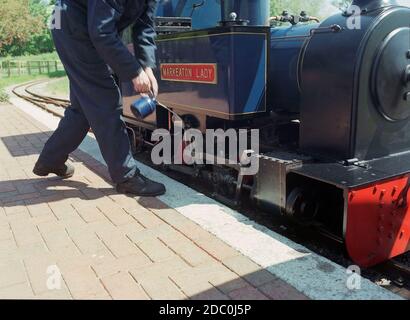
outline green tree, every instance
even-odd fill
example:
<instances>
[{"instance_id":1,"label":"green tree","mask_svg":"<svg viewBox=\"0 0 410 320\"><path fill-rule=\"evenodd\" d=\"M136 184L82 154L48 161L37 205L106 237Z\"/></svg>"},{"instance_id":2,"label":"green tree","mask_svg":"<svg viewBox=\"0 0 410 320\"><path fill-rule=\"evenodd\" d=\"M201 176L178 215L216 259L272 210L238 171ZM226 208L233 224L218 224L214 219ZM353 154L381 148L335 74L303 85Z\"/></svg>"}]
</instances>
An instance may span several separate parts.
<instances>
[{"instance_id":1,"label":"green tree","mask_svg":"<svg viewBox=\"0 0 410 320\"><path fill-rule=\"evenodd\" d=\"M43 53L50 52L54 50L54 45L52 40L50 31L48 27L49 18L52 12L50 6L45 5L44 0L29 0L29 8L31 16L41 19L42 23L41 31L33 35L28 42L26 48L27 53L32 54L38 54Z\"/></svg>"},{"instance_id":2,"label":"green tree","mask_svg":"<svg viewBox=\"0 0 410 320\"><path fill-rule=\"evenodd\" d=\"M32 16L27 1L21 0L0 0L0 54L3 55L13 46L18 46L27 43L33 34L40 32L42 23L40 18Z\"/></svg>"},{"instance_id":3,"label":"green tree","mask_svg":"<svg viewBox=\"0 0 410 320\"><path fill-rule=\"evenodd\" d=\"M14 56L28 54L36 54L50 52L54 49L47 23L51 13L50 8L50 2L42 0L0 0L0 56L10 55Z\"/></svg>"}]
</instances>

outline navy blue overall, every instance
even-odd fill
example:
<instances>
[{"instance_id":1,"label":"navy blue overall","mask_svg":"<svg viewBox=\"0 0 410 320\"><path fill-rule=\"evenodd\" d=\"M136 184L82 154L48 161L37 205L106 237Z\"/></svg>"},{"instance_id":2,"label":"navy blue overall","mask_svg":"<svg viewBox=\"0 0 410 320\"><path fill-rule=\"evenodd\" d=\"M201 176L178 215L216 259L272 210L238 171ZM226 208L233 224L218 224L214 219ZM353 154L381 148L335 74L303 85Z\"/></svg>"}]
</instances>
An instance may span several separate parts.
<instances>
[{"instance_id":1,"label":"navy blue overall","mask_svg":"<svg viewBox=\"0 0 410 320\"><path fill-rule=\"evenodd\" d=\"M153 18L158 0L61 0L61 28L52 31L55 46L69 78L71 107L65 110L65 114L58 127L46 144L38 161L50 167L58 167L65 163L70 153L78 148L91 127L107 165L112 179L116 183L120 183L132 177L138 169L131 152L130 143L124 123L121 119L122 101L119 89L112 74L111 68L122 81L130 81L139 74L143 67L155 67L155 32L153 26ZM121 40L119 33L132 24L134 46L136 57L131 54Z\"/></svg>"}]
</instances>

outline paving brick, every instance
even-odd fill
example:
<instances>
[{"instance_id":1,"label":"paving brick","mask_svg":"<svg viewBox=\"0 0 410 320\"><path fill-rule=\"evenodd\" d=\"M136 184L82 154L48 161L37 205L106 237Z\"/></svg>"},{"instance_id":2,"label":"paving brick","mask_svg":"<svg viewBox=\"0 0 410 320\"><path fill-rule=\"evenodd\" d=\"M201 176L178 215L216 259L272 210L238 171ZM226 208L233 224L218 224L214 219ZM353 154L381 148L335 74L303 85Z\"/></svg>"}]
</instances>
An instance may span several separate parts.
<instances>
[{"instance_id":1,"label":"paving brick","mask_svg":"<svg viewBox=\"0 0 410 320\"><path fill-rule=\"evenodd\" d=\"M63 232L66 230L62 221L48 220L46 220L46 221L38 223L37 226L38 229L41 235L42 234L54 232Z\"/></svg>"},{"instance_id":2,"label":"paving brick","mask_svg":"<svg viewBox=\"0 0 410 320\"><path fill-rule=\"evenodd\" d=\"M12 215L28 213L28 211L25 205L24 201L15 201L16 197L13 197L13 202L10 202L5 205L5 212L7 216L11 216Z\"/></svg>"},{"instance_id":3,"label":"paving brick","mask_svg":"<svg viewBox=\"0 0 410 320\"><path fill-rule=\"evenodd\" d=\"M137 207L141 207L138 203L135 197L133 197L121 194L115 193L111 195L109 195L110 200L111 199L117 204L124 208L131 208L133 209Z\"/></svg>"},{"instance_id":4,"label":"paving brick","mask_svg":"<svg viewBox=\"0 0 410 320\"><path fill-rule=\"evenodd\" d=\"M145 230L143 226L142 226L136 221L134 221L130 223L125 225L119 226L117 229L121 232L126 235L133 234L137 234ZM131 238L130 240L132 241Z\"/></svg>"},{"instance_id":5,"label":"paving brick","mask_svg":"<svg viewBox=\"0 0 410 320\"><path fill-rule=\"evenodd\" d=\"M4 225L0 225L0 242L6 240L11 240L13 239L13 235L11 230L8 224Z\"/></svg>"},{"instance_id":6,"label":"paving brick","mask_svg":"<svg viewBox=\"0 0 410 320\"><path fill-rule=\"evenodd\" d=\"M148 300L149 298L142 288L136 283L129 273L125 272L121 272L102 278L102 282L112 298L120 300Z\"/></svg>"},{"instance_id":7,"label":"paving brick","mask_svg":"<svg viewBox=\"0 0 410 320\"><path fill-rule=\"evenodd\" d=\"M96 274L100 277L104 277L109 276L115 274L119 272L127 272L130 270L135 270L141 268L148 267L152 266L152 262L141 252L140 254L136 254L112 260L112 261L101 264L97 263L92 265L92 267Z\"/></svg>"},{"instance_id":8,"label":"paving brick","mask_svg":"<svg viewBox=\"0 0 410 320\"><path fill-rule=\"evenodd\" d=\"M138 281L144 290L148 294L151 299L158 300L178 300L187 298L181 291L169 278L165 277L159 277L157 276L153 277L149 275L145 275L138 280Z\"/></svg>"},{"instance_id":9,"label":"paving brick","mask_svg":"<svg viewBox=\"0 0 410 320\"><path fill-rule=\"evenodd\" d=\"M37 228L32 224L26 222L25 220L23 224L22 222L18 220L16 221L11 221L10 224L15 239L18 246L20 247L33 244L36 243L43 243L43 241L39 232Z\"/></svg>"},{"instance_id":10,"label":"paving brick","mask_svg":"<svg viewBox=\"0 0 410 320\"><path fill-rule=\"evenodd\" d=\"M107 206L109 205L103 205L99 204L98 207L103 213L114 225L119 226L133 222L133 218L124 211L120 206L114 204Z\"/></svg>"},{"instance_id":11,"label":"paving brick","mask_svg":"<svg viewBox=\"0 0 410 320\"><path fill-rule=\"evenodd\" d=\"M274 300L307 300L308 298L290 285L279 279L263 285L258 289L270 298Z\"/></svg>"},{"instance_id":12,"label":"paving brick","mask_svg":"<svg viewBox=\"0 0 410 320\"><path fill-rule=\"evenodd\" d=\"M234 249L221 240L212 235L208 235L195 239L194 242L201 248L216 259L220 261L224 260L231 257L235 257L241 255L238 251Z\"/></svg>"},{"instance_id":13,"label":"paving brick","mask_svg":"<svg viewBox=\"0 0 410 320\"><path fill-rule=\"evenodd\" d=\"M24 260L25 267L27 272L30 283L33 290L36 295L39 295L46 292L50 290L50 287L47 286L47 281L52 281L48 279L55 279L51 277L56 277L57 281L61 281L60 282L62 290L65 286L65 285L61 277L58 278L59 272L56 266L56 262L51 255L46 256L38 257L31 257Z\"/></svg>"},{"instance_id":14,"label":"paving brick","mask_svg":"<svg viewBox=\"0 0 410 320\"><path fill-rule=\"evenodd\" d=\"M109 264L117 259L111 255L113 254L92 255L88 254L84 254L79 256L75 259L68 257L61 256L57 256L57 265L61 270L63 274L66 272L71 272L79 268L91 268L94 273L96 278L99 278L94 269L94 266Z\"/></svg>"},{"instance_id":15,"label":"paving brick","mask_svg":"<svg viewBox=\"0 0 410 320\"><path fill-rule=\"evenodd\" d=\"M24 222L28 221L31 217L28 212L28 211L24 212L20 212L19 214L15 214L10 216L7 216L7 221L10 223L14 222L18 222L19 221L24 223Z\"/></svg>"},{"instance_id":16,"label":"paving brick","mask_svg":"<svg viewBox=\"0 0 410 320\"><path fill-rule=\"evenodd\" d=\"M88 232L82 232L82 230L69 229L68 234L71 239L75 244L82 254L98 255L105 254L110 254L108 250L101 240L97 236L96 234Z\"/></svg>"},{"instance_id":17,"label":"paving brick","mask_svg":"<svg viewBox=\"0 0 410 320\"><path fill-rule=\"evenodd\" d=\"M213 275L210 280L211 283L221 291L226 294L228 294L231 292L248 286L248 283L241 278L234 274L227 272L223 273L222 273L215 275Z\"/></svg>"},{"instance_id":18,"label":"paving brick","mask_svg":"<svg viewBox=\"0 0 410 320\"><path fill-rule=\"evenodd\" d=\"M101 220L92 222L87 224L87 232L99 233L108 235L111 233L119 233L117 227L112 224L108 219L104 220Z\"/></svg>"},{"instance_id":19,"label":"paving brick","mask_svg":"<svg viewBox=\"0 0 410 320\"><path fill-rule=\"evenodd\" d=\"M86 266L87 267L78 267L64 271L62 273L63 278L67 284L68 288L74 299L104 299L110 296L106 291L101 283L97 278L95 274L90 267Z\"/></svg>"},{"instance_id":20,"label":"paving brick","mask_svg":"<svg viewBox=\"0 0 410 320\"><path fill-rule=\"evenodd\" d=\"M0 288L0 299L14 299L12 300L19 299L32 299L35 297L30 287L29 283L19 283L21 284L17 284L2 288Z\"/></svg>"},{"instance_id":21,"label":"paving brick","mask_svg":"<svg viewBox=\"0 0 410 320\"><path fill-rule=\"evenodd\" d=\"M59 221L59 223L63 225L64 226L66 230L83 230L83 229L88 227L89 225L78 215L71 218Z\"/></svg>"},{"instance_id":22,"label":"paving brick","mask_svg":"<svg viewBox=\"0 0 410 320\"><path fill-rule=\"evenodd\" d=\"M22 259L29 257L40 255L49 254L50 252L46 246L45 243L31 243L33 244L28 244L22 247L17 248L15 252L18 253L19 257Z\"/></svg>"},{"instance_id":23,"label":"paving brick","mask_svg":"<svg viewBox=\"0 0 410 320\"><path fill-rule=\"evenodd\" d=\"M188 219L173 209L169 208L160 208L162 209L151 208L150 210L155 213L158 217L169 224L173 226L175 225L176 227L182 224L183 224L187 223Z\"/></svg>"},{"instance_id":24,"label":"paving brick","mask_svg":"<svg viewBox=\"0 0 410 320\"><path fill-rule=\"evenodd\" d=\"M25 194L36 193L37 191L37 190L33 184L21 183L23 184L20 184L16 185L16 189L19 193L20 194Z\"/></svg>"},{"instance_id":25,"label":"paving brick","mask_svg":"<svg viewBox=\"0 0 410 320\"><path fill-rule=\"evenodd\" d=\"M176 256L168 260L160 262L156 262L150 265L141 267L137 267L129 269L130 272L134 278L138 281L143 278L149 277L153 278L158 277L158 278L163 277L168 277L182 273L190 273L194 270L180 258Z\"/></svg>"},{"instance_id":26,"label":"paving brick","mask_svg":"<svg viewBox=\"0 0 410 320\"><path fill-rule=\"evenodd\" d=\"M170 278L183 292L183 293L189 297L193 297L215 288L210 283L202 278L198 279L194 274L186 272L179 272L179 273L171 275Z\"/></svg>"},{"instance_id":27,"label":"paving brick","mask_svg":"<svg viewBox=\"0 0 410 320\"><path fill-rule=\"evenodd\" d=\"M104 197L105 195L101 190L94 188L86 188L81 190L83 194L84 194L87 199L93 200L97 200ZM92 185L95 186L95 184ZM107 186L109 186L108 183Z\"/></svg>"},{"instance_id":28,"label":"paving brick","mask_svg":"<svg viewBox=\"0 0 410 320\"><path fill-rule=\"evenodd\" d=\"M23 263L20 261L7 261L7 264L4 264L4 263L0 265L0 288L2 288L14 285L25 283L27 283L27 280L25 271Z\"/></svg>"},{"instance_id":29,"label":"paving brick","mask_svg":"<svg viewBox=\"0 0 410 320\"><path fill-rule=\"evenodd\" d=\"M58 201L54 202L50 202L48 203L50 207L55 215L59 220L63 220L72 218L78 216L78 214L75 210L71 205L71 204L66 201Z\"/></svg>"},{"instance_id":30,"label":"paving brick","mask_svg":"<svg viewBox=\"0 0 410 320\"><path fill-rule=\"evenodd\" d=\"M11 182L2 181L0 184L0 193L3 193L15 191L17 190L14 184L10 181Z\"/></svg>"},{"instance_id":31,"label":"paving brick","mask_svg":"<svg viewBox=\"0 0 410 320\"><path fill-rule=\"evenodd\" d=\"M91 205L83 204L82 205L77 203L72 205L84 221L88 223L96 221L105 220L106 218L102 212L95 206Z\"/></svg>"},{"instance_id":32,"label":"paving brick","mask_svg":"<svg viewBox=\"0 0 410 320\"><path fill-rule=\"evenodd\" d=\"M170 241L166 242L167 247L168 246L192 266L196 266L202 264L213 261L213 258L200 248L188 239L186 237L185 239L181 239L177 241Z\"/></svg>"},{"instance_id":33,"label":"paving brick","mask_svg":"<svg viewBox=\"0 0 410 320\"><path fill-rule=\"evenodd\" d=\"M234 300L268 300L268 298L263 294L255 288L251 286L247 286L239 289L234 290L229 293L229 297Z\"/></svg>"},{"instance_id":34,"label":"paving brick","mask_svg":"<svg viewBox=\"0 0 410 320\"><path fill-rule=\"evenodd\" d=\"M131 216L143 226L143 227L148 229L158 227L156 226L163 225L163 221L150 211L145 208L142 207L136 203L136 204L133 209L127 208L123 209Z\"/></svg>"},{"instance_id":35,"label":"paving brick","mask_svg":"<svg viewBox=\"0 0 410 320\"><path fill-rule=\"evenodd\" d=\"M257 287L277 279L274 275L269 272L250 260L250 259L242 255L231 257L223 260L222 263L235 273L244 278L253 285Z\"/></svg>"},{"instance_id":36,"label":"paving brick","mask_svg":"<svg viewBox=\"0 0 410 320\"><path fill-rule=\"evenodd\" d=\"M35 193L19 194L7 199L8 198L1 200L8 205L9 207L13 207L11 206L15 205L18 207L20 203L24 206L23 201L26 200L34 200L40 197L40 193L36 193L38 192ZM12 210L11 208L10 212Z\"/></svg>"},{"instance_id":37,"label":"paving brick","mask_svg":"<svg viewBox=\"0 0 410 320\"><path fill-rule=\"evenodd\" d=\"M174 222L173 227L190 239L194 241L198 239L209 239L213 237L215 237L214 236L205 230L193 221L186 219L188 220L180 220L179 223Z\"/></svg>"},{"instance_id":38,"label":"paving brick","mask_svg":"<svg viewBox=\"0 0 410 320\"><path fill-rule=\"evenodd\" d=\"M35 296L34 299L49 300L71 300L72 298L71 294L70 293L67 288L62 288L64 289L54 290L50 290L48 291Z\"/></svg>"},{"instance_id":39,"label":"paving brick","mask_svg":"<svg viewBox=\"0 0 410 320\"><path fill-rule=\"evenodd\" d=\"M36 226L40 224L47 223L56 223L58 222L57 219L52 212L50 214L46 215L42 215L34 217L30 217L28 220L28 222Z\"/></svg>"},{"instance_id":40,"label":"paving brick","mask_svg":"<svg viewBox=\"0 0 410 320\"><path fill-rule=\"evenodd\" d=\"M160 224L160 225L147 229L146 229L139 231L140 230L130 231L128 229L127 236L128 238L136 244L138 244L148 240L157 239L155 238L160 237L170 233L174 233L175 231L172 227L167 224Z\"/></svg>"},{"instance_id":41,"label":"paving brick","mask_svg":"<svg viewBox=\"0 0 410 320\"><path fill-rule=\"evenodd\" d=\"M4 202L5 203L12 201L14 200L12 199L18 195L19 195L18 191L10 191L12 192L8 192L0 193L0 201Z\"/></svg>"},{"instance_id":42,"label":"paving brick","mask_svg":"<svg viewBox=\"0 0 410 320\"><path fill-rule=\"evenodd\" d=\"M47 204L48 203L36 203L32 204L28 204L27 207L28 210L31 216L31 217L44 216L52 214L52 212L50 208Z\"/></svg>"},{"instance_id":43,"label":"paving brick","mask_svg":"<svg viewBox=\"0 0 410 320\"><path fill-rule=\"evenodd\" d=\"M8 223L6 219L6 217L7 217L4 209L1 205L0 207L0 225L8 224ZM1 204L1 200L0 203Z\"/></svg>"},{"instance_id":44,"label":"paving brick","mask_svg":"<svg viewBox=\"0 0 410 320\"><path fill-rule=\"evenodd\" d=\"M194 268L193 273L198 279L203 278L210 282L213 286L218 288L222 292L226 294L230 293L231 291L239 289L250 285L247 282L221 264L219 263L208 263Z\"/></svg>"},{"instance_id":45,"label":"paving brick","mask_svg":"<svg viewBox=\"0 0 410 320\"><path fill-rule=\"evenodd\" d=\"M157 239L151 239L142 242L138 244L138 246L152 261L157 262L163 261L171 258L176 255L175 254L174 252L170 250L167 246Z\"/></svg>"},{"instance_id":46,"label":"paving brick","mask_svg":"<svg viewBox=\"0 0 410 320\"><path fill-rule=\"evenodd\" d=\"M67 232L64 227L60 226L57 230L43 231L41 233L43 238L46 244L50 251L60 255L74 257L82 254L75 244L70 238ZM40 230L41 232L41 226L39 226Z\"/></svg>"},{"instance_id":47,"label":"paving brick","mask_svg":"<svg viewBox=\"0 0 410 320\"><path fill-rule=\"evenodd\" d=\"M192 300L209 301L215 301L226 300L230 300L228 296L224 294L216 288L212 287L212 288L203 292L197 294L191 297Z\"/></svg>"},{"instance_id":48,"label":"paving brick","mask_svg":"<svg viewBox=\"0 0 410 320\"><path fill-rule=\"evenodd\" d=\"M111 233L107 232L100 231L96 231L97 236L101 239L104 244L115 257L121 257L140 253L140 250L124 235L120 232Z\"/></svg>"},{"instance_id":49,"label":"paving brick","mask_svg":"<svg viewBox=\"0 0 410 320\"><path fill-rule=\"evenodd\" d=\"M169 243L176 242L180 242L182 243L187 242L191 244L193 244L193 242L183 234L167 224L163 224L168 227L168 230L164 230L164 232L157 234L157 236L162 242L167 244Z\"/></svg>"}]
</instances>

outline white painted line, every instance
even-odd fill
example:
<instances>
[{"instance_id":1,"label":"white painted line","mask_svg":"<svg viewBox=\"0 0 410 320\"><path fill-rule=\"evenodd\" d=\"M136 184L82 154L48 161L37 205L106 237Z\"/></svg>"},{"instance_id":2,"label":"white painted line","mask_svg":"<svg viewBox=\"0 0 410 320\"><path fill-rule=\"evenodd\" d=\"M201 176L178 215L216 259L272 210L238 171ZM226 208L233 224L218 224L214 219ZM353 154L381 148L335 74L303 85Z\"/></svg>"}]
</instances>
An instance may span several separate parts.
<instances>
[{"instance_id":1,"label":"white painted line","mask_svg":"<svg viewBox=\"0 0 410 320\"><path fill-rule=\"evenodd\" d=\"M168 193L159 199L236 249L249 258L312 299L349 299L353 300L384 299L402 299L398 295L378 286L366 279L360 277L361 285L360 290L349 290L346 284L349 276L344 268L292 241L252 221L238 212L227 207L141 163L139 166L143 174L166 185ZM58 119L50 114L18 98L12 98L11 102L46 126L53 130L57 127ZM80 147L81 150L87 153L97 160L103 162L97 143L92 135L88 135Z\"/></svg>"}]
</instances>

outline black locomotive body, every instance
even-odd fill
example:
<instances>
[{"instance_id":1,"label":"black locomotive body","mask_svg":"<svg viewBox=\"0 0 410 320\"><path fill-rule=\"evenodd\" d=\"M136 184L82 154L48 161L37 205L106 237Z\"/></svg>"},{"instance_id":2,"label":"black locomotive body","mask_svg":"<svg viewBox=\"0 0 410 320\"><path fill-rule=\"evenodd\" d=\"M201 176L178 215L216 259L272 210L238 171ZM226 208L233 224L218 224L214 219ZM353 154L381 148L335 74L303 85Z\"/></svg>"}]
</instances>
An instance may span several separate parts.
<instances>
[{"instance_id":1,"label":"black locomotive body","mask_svg":"<svg viewBox=\"0 0 410 320\"><path fill-rule=\"evenodd\" d=\"M352 259L361 266L371 266L410 250L410 210L408 206L410 177L410 8L399 6L392 1L354 0L352 10L332 16L321 23L303 13L299 16L285 15L268 19L268 1L211 1L192 11L192 18L183 18L186 2L171 1L171 7L160 6L158 21L157 75L160 87L159 103L167 108L157 107L155 113L144 119L136 119L130 109L131 104L139 95L123 83L124 117L137 145L150 142L152 131L158 128L175 130L175 119L180 118L184 130L195 127L203 133L210 129L259 130L260 150L251 156L259 160L259 171L251 176L241 174L241 165L167 165L170 168L206 178L214 183L220 199L237 205L240 201L246 189L257 206L273 213L278 212L300 222L319 226L334 237L343 240ZM290 26L269 27L269 20L290 22ZM220 23L216 26L208 26L217 12ZM185 148L186 143L175 148Z\"/></svg>"}]
</instances>

